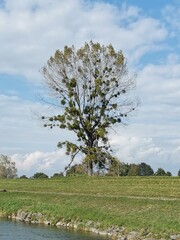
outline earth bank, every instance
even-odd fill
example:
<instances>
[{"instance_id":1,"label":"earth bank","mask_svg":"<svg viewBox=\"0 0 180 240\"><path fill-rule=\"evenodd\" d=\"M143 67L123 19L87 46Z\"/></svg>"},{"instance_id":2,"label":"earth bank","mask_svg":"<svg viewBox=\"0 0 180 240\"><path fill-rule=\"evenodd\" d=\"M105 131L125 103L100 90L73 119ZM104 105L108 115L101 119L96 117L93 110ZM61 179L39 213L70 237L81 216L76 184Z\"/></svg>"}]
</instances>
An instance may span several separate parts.
<instances>
[{"instance_id":1,"label":"earth bank","mask_svg":"<svg viewBox=\"0 0 180 240\"><path fill-rule=\"evenodd\" d=\"M108 229L101 229L101 224L98 222L89 221L87 222L79 222L75 220L73 220L65 221L64 219L58 220L53 218L47 219L47 217L41 213L37 213L27 212L20 210L16 213L12 213L11 215L7 215L7 214L2 212L0 213L0 217L6 217L13 220L18 221L22 221L28 223L35 224L39 224L52 225L58 227L71 228L75 230L79 230L88 231L97 234L106 236L110 239L115 240L154 240L158 239L163 240L167 239L172 240L180 240L180 234L176 234L169 236L164 236L164 237L157 235L159 234L154 234L145 229L141 229L140 231L132 231L128 233L124 227L122 226L113 226Z\"/></svg>"}]
</instances>

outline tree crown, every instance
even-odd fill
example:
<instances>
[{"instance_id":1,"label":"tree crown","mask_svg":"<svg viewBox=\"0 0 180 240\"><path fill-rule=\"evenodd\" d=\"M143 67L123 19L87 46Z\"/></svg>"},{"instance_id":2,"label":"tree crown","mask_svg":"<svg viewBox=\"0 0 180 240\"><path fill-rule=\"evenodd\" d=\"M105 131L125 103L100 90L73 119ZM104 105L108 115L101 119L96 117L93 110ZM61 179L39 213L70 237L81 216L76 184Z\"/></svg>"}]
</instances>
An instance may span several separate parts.
<instances>
[{"instance_id":1,"label":"tree crown","mask_svg":"<svg viewBox=\"0 0 180 240\"><path fill-rule=\"evenodd\" d=\"M15 162L12 162L11 158L5 155L2 155L1 153L0 158L0 178L16 178L17 176L17 170L15 166Z\"/></svg>"},{"instance_id":2,"label":"tree crown","mask_svg":"<svg viewBox=\"0 0 180 240\"><path fill-rule=\"evenodd\" d=\"M109 141L108 136L109 128L116 123L123 124L128 116L137 106L137 101L130 98L130 91L134 88L135 84L134 77L129 76L125 59L121 51L115 51L112 45L105 46L91 42L86 44L81 48L76 50L74 46L70 47L65 46L63 51L57 50L54 56L49 59L46 66L43 67L42 72L46 85L50 91L51 95L57 99L58 103L61 107L61 113L57 115L42 118L45 122L44 126L52 128L57 127L71 131L76 134L78 143L74 143L67 141L58 143L58 147L66 146L66 153L74 156L79 152L85 153L85 162L93 162L95 164L104 164L106 160L111 158Z\"/></svg>"}]
</instances>

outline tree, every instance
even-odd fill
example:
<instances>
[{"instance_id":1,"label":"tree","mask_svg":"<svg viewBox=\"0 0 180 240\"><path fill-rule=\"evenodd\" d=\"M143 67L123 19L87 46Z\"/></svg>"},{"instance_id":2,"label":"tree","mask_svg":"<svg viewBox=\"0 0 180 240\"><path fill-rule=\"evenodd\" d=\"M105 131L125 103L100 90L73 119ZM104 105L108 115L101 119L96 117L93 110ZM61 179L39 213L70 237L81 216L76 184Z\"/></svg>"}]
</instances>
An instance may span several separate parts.
<instances>
[{"instance_id":1,"label":"tree","mask_svg":"<svg viewBox=\"0 0 180 240\"><path fill-rule=\"evenodd\" d=\"M118 159L115 159L111 162L107 175L114 176L127 176L128 174L129 169L129 165L119 161Z\"/></svg>"},{"instance_id":2,"label":"tree","mask_svg":"<svg viewBox=\"0 0 180 240\"><path fill-rule=\"evenodd\" d=\"M16 178L17 176L17 170L15 166L15 162L12 162L11 158L5 155L0 155L0 178Z\"/></svg>"},{"instance_id":3,"label":"tree","mask_svg":"<svg viewBox=\"0 0 180 240\"><path fill-rule=\"evenodd\" d=\"M112 160L112 155L108 135L110 128L115 124L122 124L126 123L126 119L131 112L137 107L137 102L136 98L130 99L130 93L135 85L134 76L129 76L126 61L121 51L115 51L112 45L105 46L91 42L86 44L81 48L76 50L74 46L70 47L65 46L63 51L57 50L54 56L50 58L46 65L42 69L42 73L45 85L49 91L51 98L56 99L61 108L58 114L54 116L41 116L45 122L44 126L52 128L57 127L61 129L66 129L74 133L78 140L73 142L66 141L58 143L58 147L66 146L66 153L72 157L68 168L74 160L75 156L80 152L85 155L84 161L87 165L88 169L88 174L92 175L93 171L93 167L97 165L102 167ZM56 105L54 100L51 104Z\"/></svg>"},{"instance_id":4,"label":"tree","mask_svg":"<svg viewBox=\"0 0 180 240\"><path fill-rule=\"evenodd\" d=\"M72 166L67 170L66 174L67 176L74 175L82 175L87 173L87 171L86 166L85 166L82 164L76 164Z\"/></svg>"},{"instance_id":5,"label":"tree","mask_svg":"<svg viewBox=\"0 0 180 240\"><path fill-rule=\"evenodd\" d=\"M140 172L139 165L135 164L130 164L130 167L128 172L128 176L139 176L140 175L139 172Z\"/></svg>"},{"instance_id":6,"label":"tree","mask_svg":"<svg viewBox=\"0 0 180 240\"><path fill-rule=\"evenodd\" d=\"M180 176L180 168L178 171L178 176Z\"/></svg>"},{"instance_id":7,"label":"tree","mask_svg":"<svg viewBox=\"0 0 180 240\"><path fill-rule=\"evenodd\" d=\"M169 171L167 171L166 174L166 176L172 176L172 173Z\"/></svg>"},{"instance_id":8,"label":"tree","mask_svg":"<svg viewBox=\"0 0 180 240\"><path fill-rule=\"evenodd\" d=\"M149 165L145 163L141 163L139 166L139 175L142 176L150 176L154 174L154 172L150 165Z\"/></svg>"},{"instance_id":9,"label":"tree","mask_svg":"<svg viewBox=\"0 0 180 240\"><path fill-rule=\"evenodd\" d=\"M162 168L158 168L158 169L155 174L157 176L165 176L166 174L165 170Z\"/></svg>"},{"instance_id":10,"label":"tree","mask_svg":"<svg viewBox=\"0 0 180 240\"><path fill-rule=\"evenodd\" d=\"M46 174L41 172L39 172L35 173L32 177L34 179L45 179L49 178L47 174L46 176Z\"/></svg>"},{"instance_id":11,"label":"tree","mask_svg":"<svg viewBox=\"0 0 180 240\"><path fill-rule=\"evenodd\" d=\"M29 178L25 175L23 175L18 178L22 179L27 179Z\"/></svg>"},{"instance_id":12,"label":"tree","mask_svg":"<svg viewBox=\"0 0 180 240\"><path fill-rule=\"evenodd\" d=\"M127 176L130 168L130 165L125 163L122 163L120 170L120 176Z\"/></svg>"},{"instance_id":13,"label":"tree","mask_svg":"<svg viewBox=\"0 0 180 240\"><path fill-rule=\"evenodd\" d=\"M111 161L110 166L108 170L107 176L108 175L113 176L119 176L121 165L120 161L117 160L119 159L115 159Z\"/></svg>"},{"instance_id":14,"label":"tree","mask_svg":"<svg viewBox=\"0 0 180 240\"><path fill-rule=\"evenodd\" d=\"M52 177L50 178L59 178L64 176L62 172L60 173L54 173Z\"/></svg>"}]
</instances>

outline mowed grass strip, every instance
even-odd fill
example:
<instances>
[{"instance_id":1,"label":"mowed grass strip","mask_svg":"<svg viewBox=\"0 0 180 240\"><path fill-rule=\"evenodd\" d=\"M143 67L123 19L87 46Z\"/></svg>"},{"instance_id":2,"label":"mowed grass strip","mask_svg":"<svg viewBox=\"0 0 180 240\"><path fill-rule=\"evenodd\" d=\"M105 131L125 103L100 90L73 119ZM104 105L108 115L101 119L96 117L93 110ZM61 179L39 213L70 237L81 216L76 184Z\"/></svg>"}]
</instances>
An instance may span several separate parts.
<instances>
[{"instance_id":1,"label":"mowed grass strip","mask_svg":"<svg viewBox=\"0 0 180 240\"><path fill-rule=\"evenodd\" d=\"M39 192L54 193L87 194L91 195L92 194L124 196L144 197L171 198L176 198L180 199L180 177L88 177L82 176L84 177L63 177L57 180L50 179L48 180L35 180L29 179L25 180L21 179L11 180L4 179L4 180L0 179L0 189L5 189L13 191L34 191Z\"/></svg>"},{"instance_id":2,"label":"mowed grass strip","mask_svg":"<svg viewBox=\"0 0 180 240\"><path fill-rule=\"evenodd\" d=\"M169 234L176 233L180 233L180 178L168 177L153 177L149 178L137 177L116 178L112 177L66 177L56 180L22 180L18 179L14 180L0 180L0 189L6 189L7 192L0 192L0 210L10 214L16 212L20 209L31 212L40 212L44 214L55 221L59 220L63 218L67 221L73 219L79 221L86 222L90 220L101 223L101 228L107 228L113 225L123 226L128 230L138 230L145 228L155 233L165 233Z\"/></svg>"}]
</instances>

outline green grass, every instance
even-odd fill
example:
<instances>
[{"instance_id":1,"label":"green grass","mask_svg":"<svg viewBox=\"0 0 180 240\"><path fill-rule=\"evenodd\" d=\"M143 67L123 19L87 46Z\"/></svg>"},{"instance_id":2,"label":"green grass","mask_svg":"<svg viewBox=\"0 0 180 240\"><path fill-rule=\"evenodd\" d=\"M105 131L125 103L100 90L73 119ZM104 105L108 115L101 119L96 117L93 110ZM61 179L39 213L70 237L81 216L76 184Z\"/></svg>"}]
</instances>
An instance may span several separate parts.
<instances>
[{"instance_id":1,"label":"green grass","mask_svg":"<svg viewBox=\"0 0 180 240\"><path fill-rule=\"evenodd\" d=\"M6 189L8 192L0 192L0 210L10 214L16 212L20 209L33 212L40 212L51 218L58 220L63 219L68 220L72 219L85 222L90 220L101 223L102 228L107 228L113 225L123 226L129 231L134 230L147 229L152 232L163 234L171 234L180 233L180 178L172 177L121 177L117 178L113 177L65 177L57 180L22 180L18 179L14 180L0 180L0 189Z\"/></svg>"}]
</instances>

